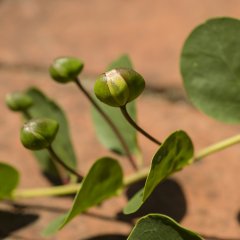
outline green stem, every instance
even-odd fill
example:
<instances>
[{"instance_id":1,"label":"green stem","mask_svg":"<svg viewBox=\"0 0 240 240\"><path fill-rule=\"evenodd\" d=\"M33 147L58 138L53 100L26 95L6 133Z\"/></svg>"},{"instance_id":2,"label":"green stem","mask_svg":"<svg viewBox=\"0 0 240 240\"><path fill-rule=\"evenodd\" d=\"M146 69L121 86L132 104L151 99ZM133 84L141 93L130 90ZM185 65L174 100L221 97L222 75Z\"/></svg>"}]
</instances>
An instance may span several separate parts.
<instances>
[{"instance_id":1,"label":"green stem","mask_svg":"<svg viewBox=\"0 0 240 240\"><path fill-rule=\"evenodd\" d=\"M240 134L239 134L221 141L209 146L198 152L192 161L192 162L196 162L207 156L216 152L218 152L227 148L238 143L240 143Z\"/></svg>"},{"instance_id":2,"label":"green stem","mask_svg":"<svg viewBox=\"0 0 240 240\"><path fill-rule=\"evenodd\" d=\"M82 82L78 79L76 79L75 82L79 88L91 103L95 108L101 115L105 120L111 128L122 145L123 148L129 160L129 161L134 169L137 170L138 168L132 156L127 144L118 129L112 121L101 108L97 103L91 96L83 86L81 83Z\"/></svg>"},{"instance_id":3,"label":"green stem","mask_svg":"<svg viewBox=\"0 0 240 240\"><path fill-rule=\"evenodd\" d=\"M15 190L12 195L11 198L13 200L20 198L42 197L47 196L55 196L60 195L73 194L80 190L81 184L82 183L78 184L70 184L61 186L45 188L34 189L22 190ZM238 143L240 143L240 135L236 135L236 136L229 138L217 143L210 146L202 150L198 153L197 153L195 158L193 158L192 162L194 162L198 161L203 158L216 152L222 150ZM148 166L147 168L142 169L135 173L131 175L126 177L123 182L123 187L127 187L137 182L146 178L148 174L149 170Z\"/></svg>"},{"instance_id":4,"label":"green stem","mask_svg":"<svg viewBox=\"0 0 240 240\"><path fill-rule=\"evenodd\" d=\"M156 139L152 136L139 126L136 123L131 117L128 113L126 108L126 104L125 106L120 107L122 113L128 122L137 130L151 141L157 144L157 145L161 145L161 142Z\"/></svg>"},{"instance_id":5,"label":"green stem","mask_svg":"<svg viewBox=\"0 0 240 240\"><path fill-rule=\"evenodd\" d=\"M52 156L53 160L54 160L59 164L65 169L69 172L77 176L80 181L84 178L83 177L73 169L63 162L56 153L52 147L53 146L49 146L47 149L50 155Z\"/></svg>"}]
</instances>

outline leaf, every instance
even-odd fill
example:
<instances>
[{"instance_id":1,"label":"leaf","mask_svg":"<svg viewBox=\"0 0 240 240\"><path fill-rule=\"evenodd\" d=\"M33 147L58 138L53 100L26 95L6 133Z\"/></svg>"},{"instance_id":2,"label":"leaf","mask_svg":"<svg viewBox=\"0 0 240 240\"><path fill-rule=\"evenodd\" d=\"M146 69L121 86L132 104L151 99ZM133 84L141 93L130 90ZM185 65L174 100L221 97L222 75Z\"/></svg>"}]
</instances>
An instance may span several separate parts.
<instances>
[{"instance_id":1,"label":"leaf","mask_svg":"<svg viewBox=\"0 0 240 240\"><path fill-rule=\"evenodd\" d=\"M97 102L106 114L109 116L116 126L126 142L129 148L131 153L135 155L136 157L141 158L141 151L138 144L137 139L137 133L135 129L131 126L129 124L122 115L119 109L114 107L111 107L101 102L96 98L95 98ZM92 108L92 117L97 136L99 140L106 148L119 154L124 155L125 153L121 144L115 134L106 122L98 112L95 108ZM108 66L107 70L110 70L114 68L121 67L132 68L132 63L127 55L123 55L118 59ZM136 120L136 107L134 101L127 105L128 111L131 117Z\"/></svg>"},{"instance_id":2,"label":"leaf","mask_svg":"<svg viewBox=\"0 0 240 240\"><path fill-rule=\"evenodd\" d=\"M240 34L240 21L232 18L215 18L217 19L212 19L194 29L193 31L187 39L184 45L181 56L181 71L184 82L185 88L190 99L195 106L206 114L218 120L228 123L240 123L240 113L239 109L240 101Z\"/></svg>"},{"instance_id":3,"label":"leaf","mask_svg":"<svg viewBox=\"0 0 240 240\"><path fill-rule=\"evenodd\" d=\"M144 188L141 189L135 194L134 195L128 202L126 206L124 207L123 212L125 214L130 214L135 212L142 206L143 202L143 198Z\"/></svg>"},{"instance_id":4,"label":"leaf","mask_svg":"<svg viewBox=\"0 0 240 240\"><path fill-rule=\"evenodd\" d=\"M172 219L170 217L160 214L149 214L149 215L142 217L137 223L130 234L127 240L182 240L204 240L198 234L191 231L185 228L184 228Z\"/></svg>"},{"instance_id":5,"label":"leaf","mask_svg":"<svg viewBox=\"0 0 240 240\"><path fill-rule=\"evenodd\" d=\"M59 130L57 135L52 145L53 148L60 158L69 166L74 169L76 169L77 162L73 147L71 142L70 135L68 127L68 123L64 113L58 105L54 102L48 98L39 90L35 88L30 88L27 93L33 100L33 105L29 111L30 115L34 118L42 117L46 117L51 118L59 122ZM50 157L49 153L45 150L44 150L34 152L44 172L51 176L56 176L56 168L53 164Z\"/></svg>"},{"instance_id":6,"label":"leaf","mask_svg":"<svg viewBox=\"0 0 240 240\"><path fill-rule=\"evenodd\" d=\"M0 163L0 199L6 198L11 196L12 191L16 188L19 182L19 172L13 167L5 163L1 162Z\"/></svg>"},{"instance_id":7,"label":"leaf","mask_svg":"<svg viewBox=\"0 0 240 240\"><path fill-rule=\"evenodd\" d=\"M68 223L76 216L91 207L96 205L100 203L104 200L114 195L116 195L119 190L123 184L123 175L121 167L117 161L113 159L108 157L104 157L96 161L85 178L80 189L75 197L74 202L72 207L65 217L61 217L55 220L44 232L45 235L52 235L58 230L64 227Z\"/></svg>"},{"instance_id":8,"label":"leaf","mask_svg":"<svg viewBox=\"0 0 240 240\"><path fill-rule=\"evenodd\" d=\"M158 184L164 179L175 172L181 170L185 166L189 164L189 162L193 156L193 145L191 140L187 134L183 131L176 131L168 137L159 149L153 158L150 171L147 178L144 189L143 200L144 202L148 198Z\"/></svg>"},{"instance_id":9,"label":"leaf","mask_svg":"<svg viewBox=\"0 0 240 240\"><path fill-rule=\"evenodd\" d=\"M146 181L144 188L143 193L140 191L133 196L133 197L124 208L124 214L130 214L138 210L151 194L160 182L175 172L180 170L187 165L190 164L194 151L192 142L188 135L183 131L176 131L169 136L163 143L158 150L154 156L152 160L151 168Z\"/></svg>"},{"instance_id":10,"label":"leaf","mask_svg":"<svg viewBox=\"0 0 240 240\"><path fill-rule=\"evenodd\" d=\"M115 68L133 68L132 62L131 61L128 55L125 54L121 56L110 64L109 65L106 70L109 71Z\"/></svg>"}]
</instances>

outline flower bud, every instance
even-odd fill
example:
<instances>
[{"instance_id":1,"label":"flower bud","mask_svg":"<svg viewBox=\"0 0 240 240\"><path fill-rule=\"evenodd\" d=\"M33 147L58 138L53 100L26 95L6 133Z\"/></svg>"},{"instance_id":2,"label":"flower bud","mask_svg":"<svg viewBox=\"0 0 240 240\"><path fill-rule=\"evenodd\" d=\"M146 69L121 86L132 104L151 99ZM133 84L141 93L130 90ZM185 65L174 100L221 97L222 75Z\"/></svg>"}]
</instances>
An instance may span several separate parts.
<instances>
[{"instance_id":1,"label":"flower bud","mask_svg":"<svg viewBox=\"0 0 240 240\"><path fill-rule=\"evenodd\" d=\"M111 106L116 107L120 107L125 105L139 96L143 91L145 86L145 82L142 76L138 73L131 69L120 68L118 69L114 69L100 75L97 79L94 86L94 91L97 98L101 101Z\"/></svg>"},{"instance_id":2,"label":"flower bud","mask_svg":"<svg viewBox=\"0 0 240 240\"><path fill-rule=\"evenodd\" d=\"M7 106L13 111L23 111L27 109L31 106L32 106L33 102L31 97L24 93L19 92L15 92L13 93L7 94L5 100Z\"/></svg>"},{"instance_id":3,"label":"flower bud","mask_svg":"<svg viewBox=\"0 0 240 240\"><path fill-rule=\"evenodd\" d=\"M40 150L49 147L53 141L55 137L59 127L57 121L50 119L44 118L40 118L38 119L33 119L25 123L22 128L20 134L20 138L23 145L27 148L31 150Z\"/></svg>"},{"instance_id":4,"label":"flower bud","mask_svg":"<svg viewBox=\"0 0 240 240\"><path fill-rule=\"evenodd\" d=\"M50 67L49 70L51 77L56 81L60 83L66 83L72 81L74 81L78 76L82 70L84 66L83 62L80 60L76 58L72 57L63 57L61 58L57 58Z\"/></svg>"}]
</instances>

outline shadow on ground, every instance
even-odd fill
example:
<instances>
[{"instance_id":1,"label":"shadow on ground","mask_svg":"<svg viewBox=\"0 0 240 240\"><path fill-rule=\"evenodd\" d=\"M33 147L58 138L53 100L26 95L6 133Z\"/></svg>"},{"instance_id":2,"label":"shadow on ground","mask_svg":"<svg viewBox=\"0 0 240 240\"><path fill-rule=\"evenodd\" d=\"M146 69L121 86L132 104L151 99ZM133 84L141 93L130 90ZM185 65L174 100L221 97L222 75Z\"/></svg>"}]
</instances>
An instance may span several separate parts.
<instances>
[{"instance_id":1,"label":"shadow on ground","mask_svg":"<svg viewBox=\"0 0 240 240\"><path fill-rule=\"evenodd\" d=\"M32 224L33 223L38 219L38 215L34 214L16 213L15 213L8 211L0 210L0 239L2 239L9 236L15 231L25 227Z\"/></svg>"},{"instance_id":2,"label":"shadow on ground","mask_svg":"<svg viewBox=\"0 0 240 240\"><path fill-rule=\"evenodd\" d=\"M160 184L157 187L149 198L139 210L135 213L129 215L125 215L121 212L117 213L117 218L122 221L132 223L134 219L141 217L150 213L158 213L165 214L169 216L179 222L180 222L185 215L187 209L187 205L185 197L181 187L176 181L172 179L168 179ZM134 195L139 190L144 186L144 181L141 181L127 189L126 195L127 199L131 199Z\"/></svg>"},{"instance_id":3,"label":"shadow on ground","mask_svg":"<svg viewBox=\"0 0 240 240\"><path fill-rule=\"evenodd\" d=\"M124 235L112 234L108 234L107 235L103 235L87 238L82 240L126 240L128 236Z\"/></svg>"}]
</instances>

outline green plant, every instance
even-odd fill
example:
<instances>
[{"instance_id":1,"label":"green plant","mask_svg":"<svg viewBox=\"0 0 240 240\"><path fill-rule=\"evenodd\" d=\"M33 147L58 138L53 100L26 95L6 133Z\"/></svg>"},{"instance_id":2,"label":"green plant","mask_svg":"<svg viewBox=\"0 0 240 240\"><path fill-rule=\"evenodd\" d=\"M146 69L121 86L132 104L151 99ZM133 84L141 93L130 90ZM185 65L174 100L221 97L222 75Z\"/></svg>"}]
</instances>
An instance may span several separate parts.
<instances>
[{"instance_id":1,"label":"green plant","mask_svg":"<svg viewBox=\"0 0 240 240\"><path fill-rule=\"evenodd\" d=\"M74 83L93 105L92 115L98 138L106 148L120 155L125 155L134 169L134 173L129 176L123 176L122 167L117 160L109 157L97 159L85 177L77 171L77 162L68 131L67 121L61 108L36 88L31 88L23 93L8 94L6 102L10 109L21 112L26 121L21 132L21 140L24 146L32 150L39 150L34 153L40 165L42 171L48 175L66 184L45 189L35 189L29 190L17 189L19 174L15 168L5 163L0 163L0 182L4 182L0 187L0 199L14 200L19 198L62 195L76 193L72 208L49 225L43 232L45 236L53 234L64 227L76 216L108 198L119 194L130 185L146 178L145 184L128 203L123 210L126 215L136 212L150 196L159 183L177 171L200 160L204 157L240 142L240 134L208 147L195 154L193 144L187 133L181 130L171 133L165 141L159 141L136 123L136 110L135 101L142 92L145 85L143 77L132 69L132 64L127 56L123 56L108 67L106 72L97 78L94 89L97 98L90 94L83 86L79 76L83 68L83 62L77 59L70 57L59 58L54 61L49 70L53 79L60 83ZM195 106L210 116L227 123L240 123L239 105L240 99L239 95L240 53L239 45L240 29L240 21L232 18L217 18L208 21L195 29L186 40L181 55L181 71L188 96ZM139 219L127 240L198 240L203 239L200 235L182 227L172 219L159 213L152 213ZM150 167L143 167L143 161L140 148L137 141L137 130L159 147L154 155Z\"/></svg>"}]
</instances>

